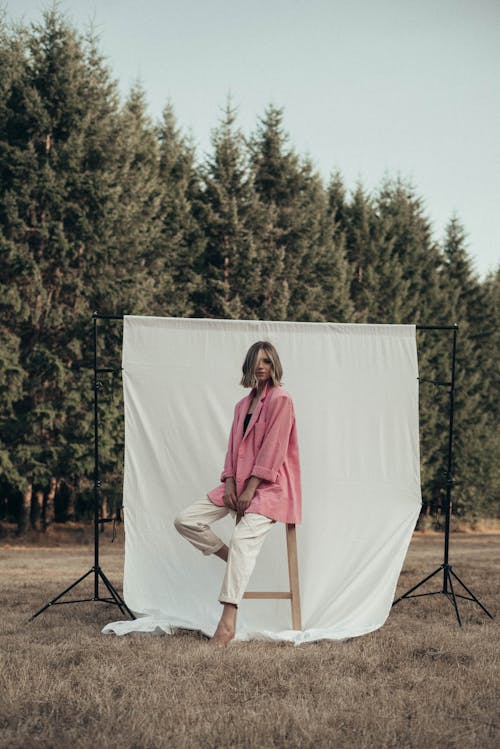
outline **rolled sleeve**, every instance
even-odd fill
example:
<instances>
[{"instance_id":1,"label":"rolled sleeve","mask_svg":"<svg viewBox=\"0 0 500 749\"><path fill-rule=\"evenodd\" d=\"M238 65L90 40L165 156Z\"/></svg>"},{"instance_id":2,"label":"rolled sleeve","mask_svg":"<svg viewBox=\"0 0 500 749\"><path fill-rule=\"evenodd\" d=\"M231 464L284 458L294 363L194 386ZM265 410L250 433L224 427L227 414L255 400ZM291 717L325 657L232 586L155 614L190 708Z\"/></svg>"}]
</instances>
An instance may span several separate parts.
<instances>
[{"instance_id":1,"label":"rolled sleeve","mask_svg":"<svg viewBox=\"0 0 500 749\"><path fill-rule=\"evenodd\" d=\"M278 470L273 470L261 465L255 464L252 470L252 476L271 482L275 482L277 478Z\"/></svg>"},{"instance_id":2,"label":"rolled sleeve","mask_svg":"<svg viewBox=\"0 0 500 749\"><path fill-rule=\"evenodd\" d=\"M268 419L262 444L255 458L255 462L251 474L266 481L276 482L279 471L286 457L291 432L294 420L294 412L292 400L287 397L276 397L270 405Z\"/></svg>"}]
</instances>

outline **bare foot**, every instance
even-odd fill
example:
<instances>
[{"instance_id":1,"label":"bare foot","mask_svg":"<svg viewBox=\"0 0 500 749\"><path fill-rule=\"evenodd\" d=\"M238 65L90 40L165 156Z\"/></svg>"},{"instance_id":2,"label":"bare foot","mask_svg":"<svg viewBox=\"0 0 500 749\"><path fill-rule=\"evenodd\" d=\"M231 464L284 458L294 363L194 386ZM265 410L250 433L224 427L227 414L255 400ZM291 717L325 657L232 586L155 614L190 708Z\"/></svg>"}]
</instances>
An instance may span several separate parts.
<instances>
[{"instance_id":1,"label":"bare foot","mask_svg":"<svg viewBox=\"0 0 500 749\"><path fill-rule=\"evenodd\" d=\"M234 604L224 603L223 613L213 636L210 640L209 644L217 646L226 646L233 638L235 634L236 626L237 606Z\"/></svg>"},{"instance_id":2,"label":"bare foot","mask_svg":"<svg viewBox=\"0 0 500 749\"><path fill-rule=\"evenodd\" d=\"M209 644L215 646L226 646L233 638L235 634L235 629L226 623L221 621L218 625L216 630L212 638L210 639Z\"/></svg>"}]
</instances>

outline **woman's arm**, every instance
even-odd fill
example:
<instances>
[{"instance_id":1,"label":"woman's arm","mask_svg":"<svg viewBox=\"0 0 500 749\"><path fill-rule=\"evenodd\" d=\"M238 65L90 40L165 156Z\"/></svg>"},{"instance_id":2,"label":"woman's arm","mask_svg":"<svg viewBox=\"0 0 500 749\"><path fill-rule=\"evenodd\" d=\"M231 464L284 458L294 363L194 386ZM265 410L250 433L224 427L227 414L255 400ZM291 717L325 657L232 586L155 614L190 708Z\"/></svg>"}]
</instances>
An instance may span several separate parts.
<instances>
[{"instance_id":1,"label":"woman's arm","mask_svg":"<svg viewBox=\"0 0 500 749\"><path fill-rule=\"evenodd\" d=\"M233 477L227 477L224 482L225 485L224 490L223 501L225 506L231 509L237 510L237 503L236 486L235 481Z\"/></svg>"},{"instance_id":2,"label":"woman's arm","mask_svg":"<svg viewBox=\"0 0 500 749\"><path fill-rule=\"evenodd\" d=\"M245 488L241 495L236 499L235 506L236 511L240 514L244 514L247 508L251 502L257 488L261 484L261 479L255 476L251 476L249 479Z\"/></svg>"},{"instance_id":3,"label":"woman's arm","mask_svg":"<svg viewBox=\"0 0 500 749\"><path fill-rule=\"evenodd\" d=\"M228 446L225 458L223 470L220 479L224 483L229 476L234 479L235 473L233 463L233 451L235 434L237 405L236 404L234 411L233 419L228 442Z\"/></svg>"},{"instance_id":4,"label":"woman's arm","mask_svg":"<svg viewBox=\"0 0 500 749\"><path fill-rule=\"evenodd\" d=\"M286 457L290 435L293 426L294 418L293 402L289 396L274 397L269 407L266 429L262 444L256 456L251 475L271 482L276 481L280 469Z\"/></svg>"}]
</instances>

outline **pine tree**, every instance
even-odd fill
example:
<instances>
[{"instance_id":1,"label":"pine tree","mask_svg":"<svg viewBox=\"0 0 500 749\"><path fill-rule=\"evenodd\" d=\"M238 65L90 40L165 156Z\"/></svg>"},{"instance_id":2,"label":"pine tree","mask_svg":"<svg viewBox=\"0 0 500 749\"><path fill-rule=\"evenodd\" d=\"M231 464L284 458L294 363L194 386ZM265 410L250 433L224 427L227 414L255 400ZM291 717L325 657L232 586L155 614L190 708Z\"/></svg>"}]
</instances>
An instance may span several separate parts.
<instances>
[{"instance_id":1,"label":"pine tree","mask_svg":"<svg viewBox=\"0 0 500 749\"><path fill-rule=\"evenodd\" d=\"M442 321L442 301L439 272L442 264L442 257L439 246L433 239L431 223L424 213L422 202L411 185L399 179L385 181L376 198L375 205L377 213L384 224L385 241L391 245L392 258L398 259L402 274L402 281L407 283L405 290L405 308L402 322L426 324L435 324Z\"/></svg>"},{"instance_id":2,"label":"pine tree","mask_svg":"<svg viewBox=\"0 0 500 749\"><path fill-rule=\"evenodd\" d=\"M391 234L384 219L378 213L374 201L365 192L362 185L358 185L349 204L344 204L342 211L346 249L351 271L350 284L350 293L356 310L355 314L357 322L382 323L401 323L405 311L409 281L403 278L403 271L400 260L394 249L396 239Z\"/></svg>"},{"instance_id":3,"label":"pine tree","mask_svg":"<svg viewBox=\"0 0 500 749\"><path fill-rule=\"evenodd\" d=\"M347 319L352 312L347 290L347 266L342 244L335 244L327 194L319 177L308 160L301 161L288 145L288 137L282 126L283 111L271 105L266 111L251 141L251 152L255 189L262 204L267 207L275 222L274 241L277 249L270 254L271 262L278 260L274 267L268 267L265 274L282 290L281 302L286 301L286 318L297 320Z\"/></svg>"},{"instance_id":4,"label":"pine tree","mask_svg":"<svg viewBox=\"0 0 500 749\"><path fill-rule=\"evenodd\" d=\"M198 270L201 266L205 242L203 231L196 216L200 212L201 191L200 180L196 171L194 148L182 135L177 125L172 104L168 103L163 113L163 119L158 129L159 149L159 177L162 188L160 211L161 231L158 246L163 262L163 268L155 302L160 314L175 316L189 316L194 314L194 300L201 290L202 278Z\"/></svg>"},{"instance_id":5,"label":"pine tree","mask_svg":"<svg viewBox=\"0 0 500 749\"><path fill-rule=\"evenodd\" d=\"M433 325L451 324L446 295L442 289L440 272L443 264L443 256L439 247L433 238L431 224L424 212L422 202L411 185L399 179L386 181L377 194L375 203L377 213L384 227L385 240L391 247L391 254L404 289L403 303L399 322ZM430 382L448 380L450 372L450 336L440 331L421 331L417 336L419 358L420 390L421 477L424 503L430 508L442 503L445 491L445 478L444 471L446 466L448 402L447 393L443 387L433 386Z\"/></svg>"},{"instance_id":6,"label":"pine tree","mask_svg":"<svg viewBox=\"0 0 500 749\"><path fill-rule=\"evenodd\" d=\"M7 477L22 485L29 496L29 486L48 483L47 471L81 472L71 448L76 433L85 428L86 417L79 395L78 371L81 366L81 316L89 313L80 272L80 254L86 226L84 203L75 193L75 176L79 169L81 130L89 121L85 95L91 73L88 69L83 46L77 36L53 11L45 15L44 25L35 27L30 34L25 30L10 36L18 53L15 77L11 74L9 88L1 111L0 140L2 144L0 209L2 230L2 281L11 284L11 298L15 300L9 325L11 336L18 341L19 367L24 373L23 390L13 403L7 430L10 454L15 454L16 475L7 471Z\"/></svg>"},{"instance_id":7,"label":"pine tree","mask_svg":"<svg viewBox=\"0 0 500 749\"><path fill-rule=\"evenodd\" d=\"M483 316L486 308L483 289L474 271L466 246L466 234L458 218L455 214L448 223L443 247L445 262L442 272L443 285L448 298L451 318L459 325L457 341L454 457L457 486L454 491L456 511L461 514L479 514L491 504L493 472L484 470L484 452L488 450L488 444L495 441L495 425L491 423L489 417L490 409L482 407L486 383L491 379L490 362L484 360L480 347L483 338L476 326ZM491 403L494 409L498 407L495 403ZM493 467L494 461L488 461Z\"/></svg>"},{"instance_id":8,"label":"pine tree","mask_svg":"<svg viewBox=\"0 0 500 749\"><path fill-rule=\"evenodd\" d=\"M347 209L348 208L346 190L343 178L340 172L336 171L331 176L328 186L328 201L329 213L334 223L335 235L336 238L345 231L348 222Z\"/></svg>"},{"instance_id":9,"label":"pine tree","mask_svg":"<svg viewBox=\"0 0 500 749\"><path fill-rule=\"evenodd\" d=\"M92 474L92 455L87 446L92 416L91 378L87 368L91 360L90 314L93 308L105 311L144 311L153 295L155 280L147 272L155 214L157 153L154 129L148 143L144 137L147 125L132 138L133 123L140 120L140 96L128 104L120 117L118 97L93 40L84 41L56 11L49 11L41 25L10 36L10 48L3 36L4 55L15 48L17 65L12 66L0 119L1 167L0 210L2 233L2 285L11 285L10 351L18 357L11 362L24 377L22 392L16 392L6 430L9 442L2 451L8 479L24 487L27 498L41 493L35 487L49 487L51 476L64 477L75 487ZM114 466L114 435L102 444L103 460Z\"/></svg>"},{"instance_id":10,"label":"pine tree","mask_svg":"<svg viewBox=\"0 0 500 749\"><path fill-rule=\"evenodd\" d=\"M267 207L274 220L274 239L276 246L269 254L269 262L266 268L266 278L272 279L272 285L278 292L278 303L282 308L286 302L283 318L293 320L302 319L305 292L300 287L300 271L306 257L308 248L305 233L305 207L300 199L306 185L298 157L288 146L288 137L283 128L283 114L281 109L271 106L266 110L250 143L255 190L263 206ZM316 299L309 311L313 316L322 300Z\"/></svg>"},{"instance_id":11,"label":"pine tree","mask_svg":"<svg viewBox=\"0 0 500 749\"><path fill-rule=\"evenodd\" d=\"M198 308L200 313L210 317L239 318L255 318L259 314L261 293L261 260L252 229L256 225L258 208L248 168L242 133L235 126L236 113L228 101L223 119L212 135L213 154L205 168L202 198L203 212L201 218L205 233L206 245L203 260L204 289L198 300Z\"/></svg>"},{"instance_id":12,"label":"pine tree","mask_svg":"<svg viewBox=\"0 0 500 749\"><path fill-rule=\"evenodd\" d=\"M15 146L9 144L9 139L14 140L15 124L10 113L10 103L22 88L26 62L23 40L9 33L6 20L3 14L0 18L0 190L4 198L0 204L0 394L2 405L0 413L0 462L1 500L6 500L15 485L20 485L25 478L20 474L10 434L15 422L15 404L23 399L24 381L27 376L22 360L20 327L16 323L26 312L17 282L23 267L22 259L16 251L15 244L4 227L10 216L14 217L8 206L14 202L14 195L1 187L7 185L12 171L12 151ZM3 510L7 513L7 502Z\"/></svg>"},{"instance_id":13,"label":"pine tree","mask_svg":"<svg viewBox=\"0 0 500 749\"><path fill-rule=\"evenodd\" d=\"M155 127L147 114L144 92L138 83L131 88L124 106L113 124L115 144L112 150L108 174L110 188L104 208L103 231L94 255L92 292L90 296L93 308L99 311L134 314L147 314L151 312L155 294L157 274L163 267L163 256L159 249L161 200L162 194L159 178L159 150Z\"/></svg>"},{"instance_id":14,"label":"pine tree","mask_svg":"<svg viewBox=\"0 0 500 749\"><path fill-rule=\"evenodd\" d=\"M478 366L481 377L481 387L479 413L486 413L486 421L481 438L481 449L475 470L482 483L473 508L475 513L488 517L500 517L500 473L497 469L498 457L500 450L500 433L498 427L500 420L500 381L498 377L500 342L500 335L498 323L500 308L500 267L494 272L489 273L481 285L481 306L475 309L474 316L471 320L471 336L476 346Z\"/></svg>"},{"instance_id":15,"label":"pine tree","mask_svg":"<svg viewBox=\"0 0 500 749\"><path fill-rule=\"evenodd\" d=\"M307 289L307 294L303 295L303 308L300 319L324 321L346 322L352 319L354 310L349 291L349 265L346 255L344 237L339 234L330 210L330 196L318 174L313 171L312 165L308 165L310 170L307 189L309 206L309 226L308 233L309 249L303 261L301 273L301 286ZM322 303L314 316L307 312L307 308L315 309L312 300L316 296Z\"/></svg>"}]
</instances>

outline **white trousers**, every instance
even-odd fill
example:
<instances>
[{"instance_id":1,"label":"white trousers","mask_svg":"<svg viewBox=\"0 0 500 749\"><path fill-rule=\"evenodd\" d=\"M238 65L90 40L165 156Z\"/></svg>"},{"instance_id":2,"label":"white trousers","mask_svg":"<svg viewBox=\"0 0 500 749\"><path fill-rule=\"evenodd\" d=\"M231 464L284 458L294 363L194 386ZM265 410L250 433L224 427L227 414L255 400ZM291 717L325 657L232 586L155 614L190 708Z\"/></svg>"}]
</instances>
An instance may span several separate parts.
<instances>
[{"instance_id":1,"label":"white trousers","mask_svg":"<svg viewBox=\"0 0 500 749\"><path fill-rule=\"evenodd\" d=\"M249 513L242 516L238 524L236 524L230 541L227 566L219 597L219 602L237 604L241 601L265 537L276 521L255 513ZM213 554L224 546L224 542L214 534L210 527L211 523L229 514L236 519L236 511L217 506L206 497L189 506L175 518L174 524L179 533L206 555Z\"/></svg>"}]
</instances>

